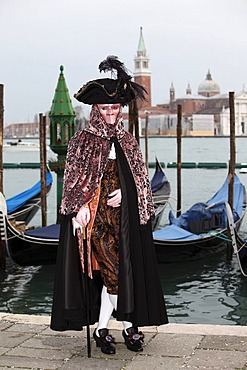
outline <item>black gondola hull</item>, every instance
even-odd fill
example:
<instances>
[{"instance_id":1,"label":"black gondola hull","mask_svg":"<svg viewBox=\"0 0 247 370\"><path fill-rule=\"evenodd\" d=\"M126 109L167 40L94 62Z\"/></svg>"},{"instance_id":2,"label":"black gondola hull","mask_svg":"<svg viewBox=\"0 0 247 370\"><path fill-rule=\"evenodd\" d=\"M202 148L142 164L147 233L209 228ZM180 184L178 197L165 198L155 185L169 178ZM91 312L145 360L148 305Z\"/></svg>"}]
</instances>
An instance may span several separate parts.
<instances>
[{"instance_id":1,"label":"black gondola hull","mask_svg":"<svg viewBox=\"0 0 247 370\"><path fill-rule=\"evenodd\" d=\"M59 240L60 226L59 224L49 225L51 226L36 229L35 231L44 230L45 233L49 229L50 234L53 230L54 237L44 238L37 236L26 235L29 233L25 233L18 231L6 218L6 223L8 242L7 240L6 247L7 253L11 260L17 264L23 266L33 266L48 265L52 265L56 263L56 259Z\"/></svg>"},{"instance_id":2,"label":"black gondola hull","mask_svg":"<svg viewBox=\"0 0 247 370\"><path fill-rule=\"evenodd\" d=\"M167 263L184 262L199 260L204 258L210 255L215 254L221 252L226 249L227 245L227 241L221 239L221 240L216 237L209 237L202 240L200 239L183 242L159 241L155 240L154 242L158 263L163 264Z\"/></svg>"},{"instance_id":3,"label":"black gondola hull","mask_svg":"<svg viewBox=\"0 0 247 370\"><path fill-rule=\"evenodd\" d=\"M33 266L48 265L52 265L56 263L57 250L58 246L58 241L47 242L40 242L40 243L29 241L31 240L23 239L16 238L9 242L8 253L9 257L17 264L21 266Z\"/></svg>"}]
</instances>

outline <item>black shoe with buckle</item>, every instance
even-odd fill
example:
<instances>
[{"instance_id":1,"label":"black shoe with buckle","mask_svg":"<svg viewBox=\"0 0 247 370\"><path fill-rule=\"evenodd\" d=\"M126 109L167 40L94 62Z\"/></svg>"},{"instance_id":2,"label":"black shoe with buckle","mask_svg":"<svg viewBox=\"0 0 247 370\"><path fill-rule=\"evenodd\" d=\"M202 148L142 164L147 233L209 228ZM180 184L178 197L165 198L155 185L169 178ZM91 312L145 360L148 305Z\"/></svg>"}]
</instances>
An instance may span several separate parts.
<instances>
[{"instance_id":1,"label":"black shoe with buckle","mask_svg":"<svg viewBox=\"0 0 247 370\"><path fill-rule=\"evenodd\" d=\"M115 347L112 345L116 343L115 342L114 338L109 334L109 330L107 328L101 329L98 330L99 334L97 337L96 330L94 331L93 336L93 337L96 342L96 346L101 348L101 351L106 354L115 354Z\"/></svg>"},{"instance_id":2,"label":"black shoe with buckle","mask_svg":"<svg viewBox=\"0 0 247 370\"><path fill-rule=\"evenodd\" d=\"M143 349L142 345L144 342L144 334L140 331L139 333L137 327L131 327L127 329L126 328L127 333L127 335L124 329L122 332L123 338L124 336L125 343L128 349L135 352L139 352L143 351Z\"/></svg>"}]
</instances>

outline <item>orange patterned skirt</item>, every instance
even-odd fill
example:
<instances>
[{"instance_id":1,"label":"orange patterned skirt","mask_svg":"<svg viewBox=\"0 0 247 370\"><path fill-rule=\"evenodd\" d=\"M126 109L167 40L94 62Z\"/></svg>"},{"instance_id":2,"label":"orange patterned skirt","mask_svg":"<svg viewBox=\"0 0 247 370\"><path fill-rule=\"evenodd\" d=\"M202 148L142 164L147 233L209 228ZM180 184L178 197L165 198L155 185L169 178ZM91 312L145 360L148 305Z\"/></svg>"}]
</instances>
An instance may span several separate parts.
<instances>
[{"instance_id":1,"label":"orange patterned skirt","mask_svg":"<svg viewBox=\"0 0 247 370\"><path fill-rule=\"evenodd\" d=\"M120 184L117 165L117 161L109 159L101 181L101 188L99 201L91 236L92 249L95 257L100 267L101 274L104 284L107 288L107 292L110 294L118 294L118 282L119 260L119 254L118 250L119 242L120 214L120 207L112 207L107 205L107 201L109 194L115 190L120 188Z\"/></svg>"}]
</instances>

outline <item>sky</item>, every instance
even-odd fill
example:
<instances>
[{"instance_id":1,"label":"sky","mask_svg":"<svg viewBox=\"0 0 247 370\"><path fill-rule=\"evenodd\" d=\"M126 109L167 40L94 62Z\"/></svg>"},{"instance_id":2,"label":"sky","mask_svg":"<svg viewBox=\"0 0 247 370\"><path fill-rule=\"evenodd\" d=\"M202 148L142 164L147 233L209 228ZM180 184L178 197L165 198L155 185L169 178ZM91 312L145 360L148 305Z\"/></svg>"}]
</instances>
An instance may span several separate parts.
<instances>
[{"instance_id":1,"label":"sky","mask_svg":"<svg viewBox=\"0 0 247 370\"><path fill-rule=\"evenodd\" d=\"M134 58L136 54L141 26L150 62L152 89L152 105L168 101L170 84L174 85L177 97L184 95L189 82L192 89L192 93L196 94L198 86L206 77L208 69L210 69L212 77L220 86L222 94L231 91L240 92L247 83L247 0L155 0L151 1L135 0L127 0L121 1L109 0L0 0L0 83L4 85L4 124L32 122L35 115L49 111L55 91L60 70L60 65L64 65L64 73L73 106L79 105L72 95L85 83L95 78L111 77L106 74L98 74L98 64L109 55L117 55L130 71L134 72ZM84 105L85 115L89 109Z\"/></svg>"}]
</instances>

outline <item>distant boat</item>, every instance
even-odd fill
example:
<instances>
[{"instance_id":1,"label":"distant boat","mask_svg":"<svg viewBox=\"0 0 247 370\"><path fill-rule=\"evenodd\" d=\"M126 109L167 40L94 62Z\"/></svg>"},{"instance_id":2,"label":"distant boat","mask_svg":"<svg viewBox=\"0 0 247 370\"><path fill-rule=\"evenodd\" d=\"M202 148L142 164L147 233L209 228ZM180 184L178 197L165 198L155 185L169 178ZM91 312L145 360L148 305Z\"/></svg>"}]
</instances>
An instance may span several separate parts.
<instances>
[{"instance_id":1,"label":"distant boat","mask_svg":"<svg viewBox=\"0 0 247 370\"><path fill-rule=\"evenodd\" d=\"M38 150L40 147L39 142L29 141L24 141L21 139L20 139L16 141L6 141L8 142L4 143L3 148L5 150L11 151L28 150Z\"/></svg>"},{"instance_id":2,"label":"distant boat","mask_svg":"<svg viewBox=\"0 0 247 370\"><path fill-rule=\"evenodd\" d=\"M227 242L232 242L228 239L227 230L227 216L226 203L228 200L228 175L225 182L215 195L211 199L205 203L196 203L188 210L176 218L170 212L170 225L153 232L154 241L158 263L164 263L183 262L195 260L202 258L220 251L226 248ZM239 229L246 211L246 192L245 187L235 173L234 180L234 193L233 216L235 224L235 231Z\"/></svg>"},{"instance_id":3,"label":"distant boat","mask_svg":"<svg viewBox=\"0 0 247 370\"><path fill-rule=\"evenodd\" d=\"M21 140L23 139L18 139L18 141L9 141L8 140L7 145L12 146L37 146L40 144L31 142L25 142Z\"/></svg>"},{"instance_id":4,"label":"distant boat","mask_svg":"<svg viewBox=\"0 0 247 370\"><path fill-rule=\"evenodd\" d=\"M8 142L6 143L11 146L23 145L23 143L21 139L18 139L18 141L14 141Z\"/></svg>"}]
</instances>

